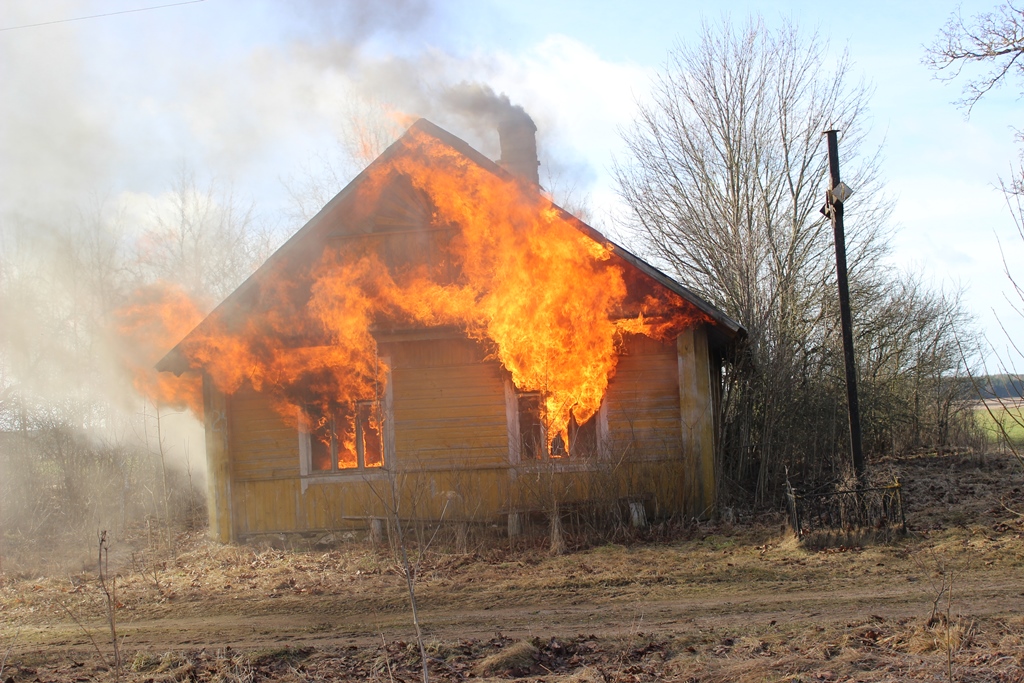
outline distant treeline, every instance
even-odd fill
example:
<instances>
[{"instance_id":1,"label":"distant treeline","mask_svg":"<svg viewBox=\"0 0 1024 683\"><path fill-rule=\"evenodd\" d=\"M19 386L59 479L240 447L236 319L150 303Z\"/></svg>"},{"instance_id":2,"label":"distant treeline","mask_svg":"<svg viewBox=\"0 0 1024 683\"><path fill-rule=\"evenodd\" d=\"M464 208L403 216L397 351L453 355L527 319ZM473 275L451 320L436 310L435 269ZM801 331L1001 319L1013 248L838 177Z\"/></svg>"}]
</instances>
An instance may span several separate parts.
<instances>
[{"instance_id":1,"label":"distant treeline","mask_svg":"<svg viewBox=\"0 0 1024 683\"><path fill-rule=\"evenodd\" d=\"M976 394L980 399L1003 398L1024 398L1024 375L997 374L993 375L983 376L976 378Z\"/></svg>"}]
</instances>

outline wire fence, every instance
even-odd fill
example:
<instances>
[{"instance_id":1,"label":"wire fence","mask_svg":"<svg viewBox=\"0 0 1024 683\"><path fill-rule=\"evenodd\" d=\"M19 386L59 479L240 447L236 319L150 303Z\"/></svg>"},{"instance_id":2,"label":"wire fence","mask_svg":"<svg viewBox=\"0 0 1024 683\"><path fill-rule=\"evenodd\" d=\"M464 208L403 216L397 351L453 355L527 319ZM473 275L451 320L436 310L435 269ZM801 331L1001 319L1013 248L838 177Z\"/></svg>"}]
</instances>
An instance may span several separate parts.
<instances>
[{"instance_id":1,"label":"wire fence","mask_svg":"<svg viewBox=\"0 0 1024 683\"><path fill-rule=\"evenodd\" d=\"M897 478L887 486L840 490L822 493L799 494L786 481L786 494L790 525L799 538L813 532L844 532L868 530L879 532L906 532L906 526L902 483Z\"/></svg>"}]
</instances>

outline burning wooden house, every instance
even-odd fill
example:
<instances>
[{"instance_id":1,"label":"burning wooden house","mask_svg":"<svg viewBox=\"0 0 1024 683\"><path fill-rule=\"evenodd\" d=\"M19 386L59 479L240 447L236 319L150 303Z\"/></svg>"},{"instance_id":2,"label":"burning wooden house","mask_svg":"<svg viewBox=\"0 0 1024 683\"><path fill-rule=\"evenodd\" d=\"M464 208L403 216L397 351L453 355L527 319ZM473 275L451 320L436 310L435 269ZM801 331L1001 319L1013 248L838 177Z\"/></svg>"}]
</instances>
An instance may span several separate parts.
<instances>
[{"instance_id":1,"label":"burning wooden house","mask_svg":"<svg viewBox=\"0 0 1024 683\"><path fill-rule=\"evenodd\" d=\"M656 516L709 514L715 503L715 423L720 395L721 359L743 330L738 324L682 286L552 203L538 187L535 127L525 113L501 127L502 160L496 163L424 119L416 123L333 199L161 361L158 370L202 375L212 535L225 542L264 534L364 528L369 521L396 513L405 518L517 525L524 511L558 511L596 503Z\"/></svg>"}]
</instances>

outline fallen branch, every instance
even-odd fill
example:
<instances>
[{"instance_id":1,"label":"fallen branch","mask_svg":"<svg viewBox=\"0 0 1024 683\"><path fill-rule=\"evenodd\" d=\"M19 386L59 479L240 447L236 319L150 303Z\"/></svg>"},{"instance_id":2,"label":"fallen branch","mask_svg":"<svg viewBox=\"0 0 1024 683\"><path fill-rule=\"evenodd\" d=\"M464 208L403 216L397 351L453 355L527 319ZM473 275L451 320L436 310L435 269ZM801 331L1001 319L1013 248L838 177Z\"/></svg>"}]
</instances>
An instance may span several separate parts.
<instances>
[{"instance_id":1,"label":"fallen branch","mask_svg":"<svg viewBox=\"0 0 1024 683\"><path fill-rule=\"evenodd\" d=\"M71 611L64 603L58 601L57 603L79 628L89 639L105 667L111 668L110 664L92 634Z\"/></svg>"},{"instance_id":2,"label":"fallen branch","mask_svg":"<svg viewBox=\"0 0 1024 683\"><path fill-rule=\"evenodd\" d=\"M21 627L20 625L17 631L16 631L13 639L11 643L7 649L5 653L2 661L0 661L0 681L3 681L2 676L6 666L9 657L15 645L20 634Z\"/></svg>"}]
</instances>

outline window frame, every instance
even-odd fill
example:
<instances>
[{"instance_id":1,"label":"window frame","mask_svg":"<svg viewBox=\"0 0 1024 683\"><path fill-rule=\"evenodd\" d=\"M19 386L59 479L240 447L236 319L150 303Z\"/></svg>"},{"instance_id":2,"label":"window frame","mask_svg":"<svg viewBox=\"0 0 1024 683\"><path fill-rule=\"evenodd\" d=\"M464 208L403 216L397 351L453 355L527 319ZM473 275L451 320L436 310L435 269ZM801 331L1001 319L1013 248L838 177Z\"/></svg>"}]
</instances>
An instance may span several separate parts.
<instances>
[{"instance_id":1,"label":"window frame","mask_svg":"<svg viewBox=\"0 0 1024 683\"><path fill-rule=\"evenodd\" d=\"M570 443L566 447L567 455L560 457L553 457L546 447L546 434L543 423L539 424L540 440L545 445L539 457L524 457L523 428L521 406L522 399L542 398L542 392L524 392L515 387L510 377L505 379L505 391L506 413L508 431L509 461L511 465L528 469L553 468L564 470L575 470L592 468L596 462L607 459L607 440L608 430L606 401L602 401L600 408L593 418L596 452L592 455L573 454L574 444Z\"/></svg>"},{"instance_id":2,"label":"window frame","mask_svg":"<svg viewBox=\"0 0 1024 683\"><path fill-rule=\"evenodd\" d=\"M312 441L313 433L306 411L298 410L298 437L300 474L302 493L311 484L336 483L351 480L379 480L389 477L389 468L395 459L390 359L381 359L389 369L386 379L385 390L381 396L356 401L353 416L355 422L357 467L339 468L338 463L338 453L334 425L337 415L330 415L332 440L331 447L331 470L314 470L312 466ZM380 448L381 464L377 466L365 466L365 441L361 437L362 423L359 413L360 407L368 405L380 411Z\"/></svg>"}]
</instances>

